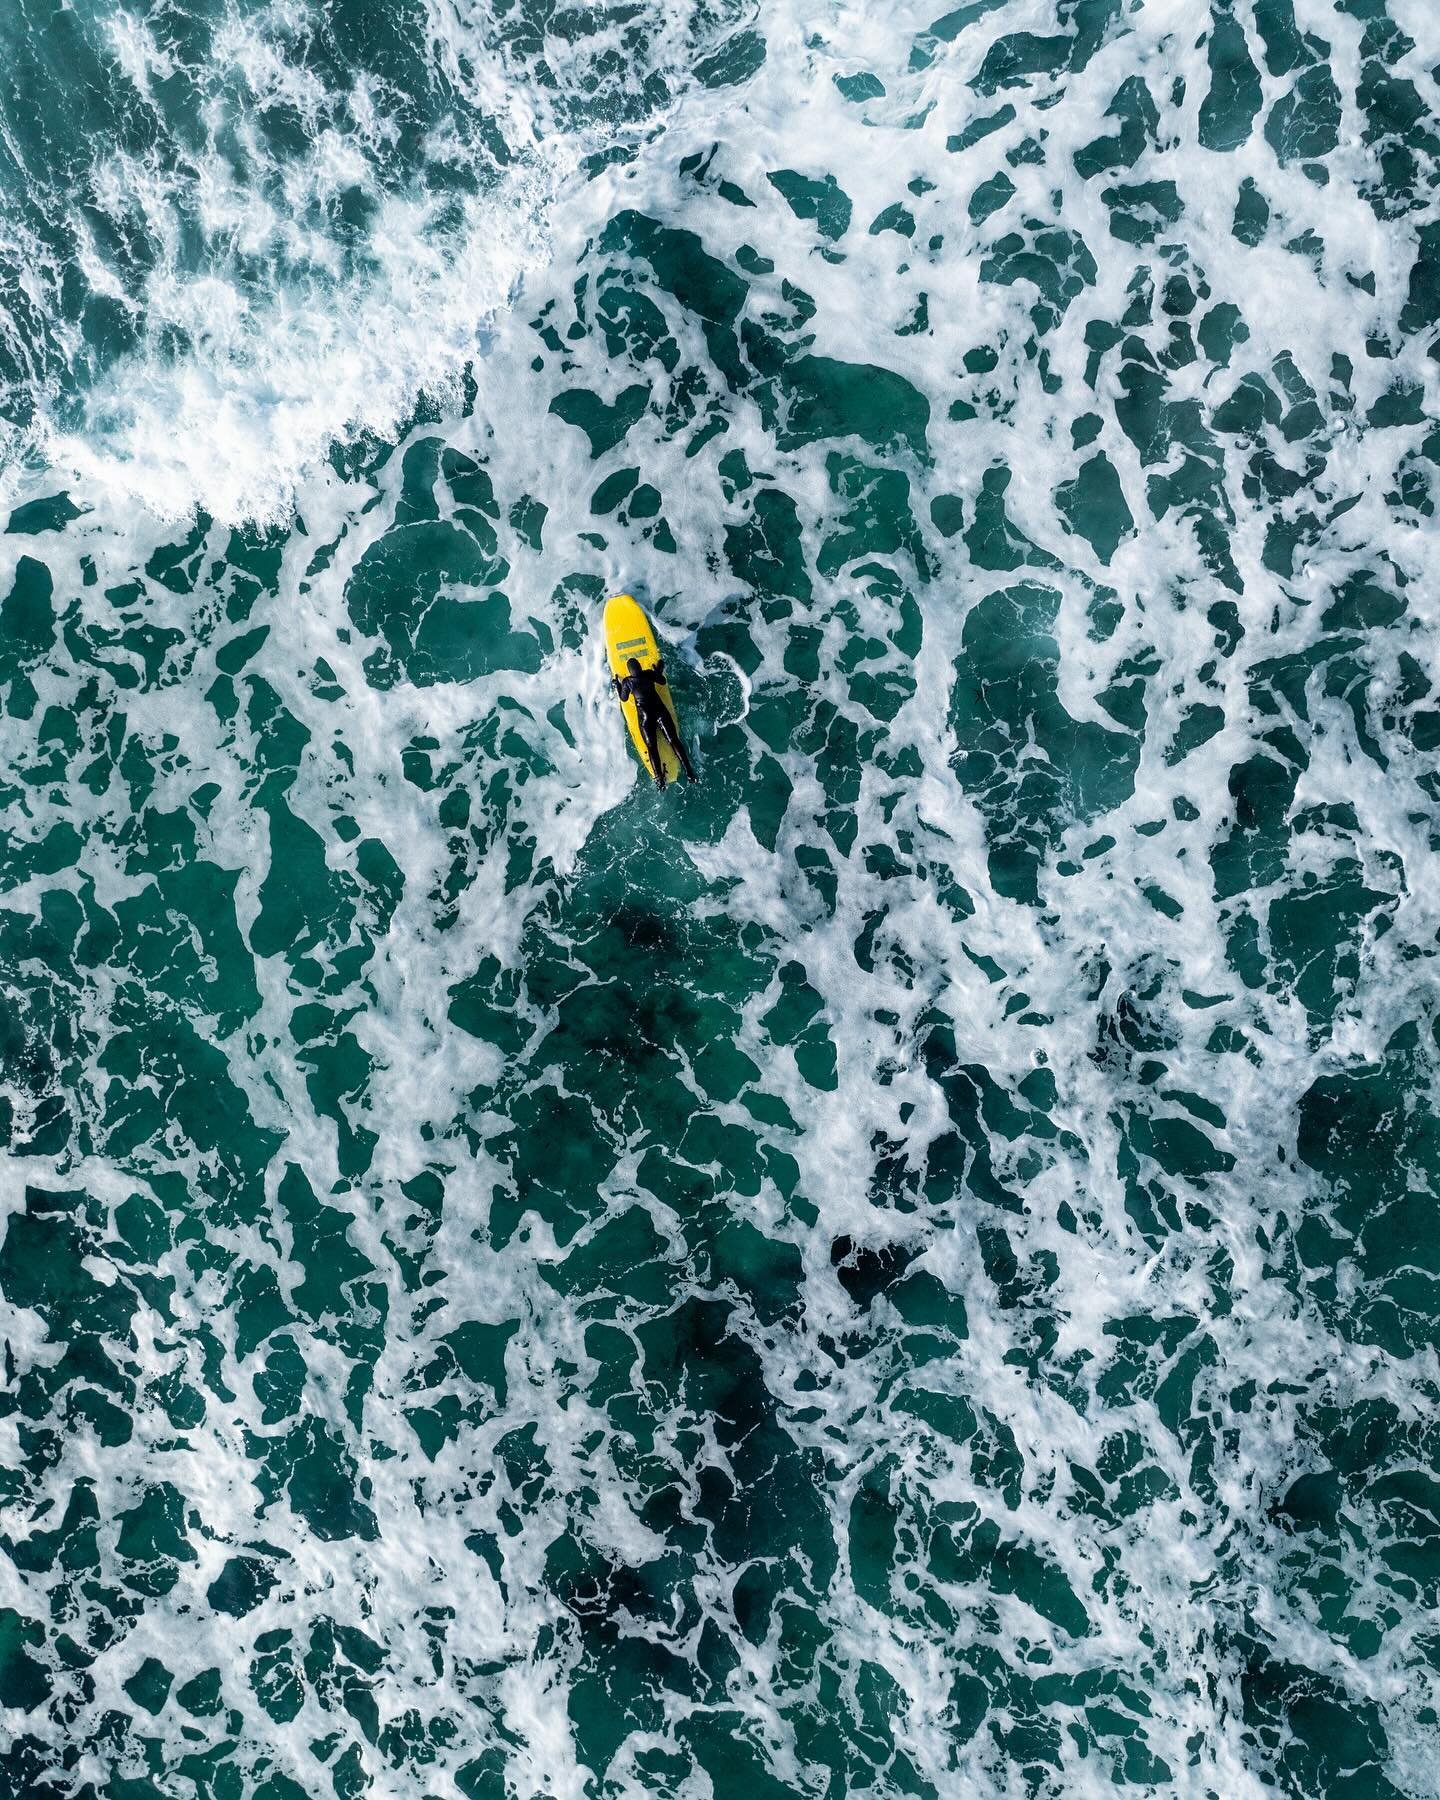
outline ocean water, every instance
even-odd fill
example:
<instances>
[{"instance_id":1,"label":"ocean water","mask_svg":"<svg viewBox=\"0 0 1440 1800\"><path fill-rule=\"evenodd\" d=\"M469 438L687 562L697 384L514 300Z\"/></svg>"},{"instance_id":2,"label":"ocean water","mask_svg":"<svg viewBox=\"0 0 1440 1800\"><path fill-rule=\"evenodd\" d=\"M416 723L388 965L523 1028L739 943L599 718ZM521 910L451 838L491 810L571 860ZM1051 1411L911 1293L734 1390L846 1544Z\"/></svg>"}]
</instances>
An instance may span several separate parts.
<instances>
[{"instance_id":1,"label":"ocean water","mask_svg":"<svg viewBox=\"0 0 1440 1800\"><path fill-rule=\"evenodd\" d=\"M1424 1800L1440 1763L1440 1121L1440 678L1434 511L1440 484L1440 16L1430 0L909 0L72 0L7 0L0 26L0 1794L7 1800L536 1800L1149 1795ZM607 689L599 611L625 589L655 618L702 783L657 795L641 778Z\"/></svg>"}]
</instances>

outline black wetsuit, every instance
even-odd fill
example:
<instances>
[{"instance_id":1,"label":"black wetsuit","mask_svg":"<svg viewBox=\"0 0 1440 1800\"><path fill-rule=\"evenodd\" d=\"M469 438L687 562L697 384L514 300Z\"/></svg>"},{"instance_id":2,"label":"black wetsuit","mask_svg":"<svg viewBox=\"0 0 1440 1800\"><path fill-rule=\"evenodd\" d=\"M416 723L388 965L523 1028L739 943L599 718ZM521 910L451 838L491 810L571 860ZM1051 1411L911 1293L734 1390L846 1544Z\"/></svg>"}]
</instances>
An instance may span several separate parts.
<instances>
[{"instance_id":1,"label":"black wetsuit","mask_svg":"<svg viewBox=\"0 0 1440 1800\"><path fill-rule=\"evenodd\" d=\"M615 678L615 687L621 701L634 700L643 741L658 785L663 787L665 780L659 749L659 735L663 735L672 747L690 780L697 780L696 774L679 736L671 710L660 696L659 689L666 684L662 661L652 667L640 669L638 673Z\"/></svg>"}]
</instances>

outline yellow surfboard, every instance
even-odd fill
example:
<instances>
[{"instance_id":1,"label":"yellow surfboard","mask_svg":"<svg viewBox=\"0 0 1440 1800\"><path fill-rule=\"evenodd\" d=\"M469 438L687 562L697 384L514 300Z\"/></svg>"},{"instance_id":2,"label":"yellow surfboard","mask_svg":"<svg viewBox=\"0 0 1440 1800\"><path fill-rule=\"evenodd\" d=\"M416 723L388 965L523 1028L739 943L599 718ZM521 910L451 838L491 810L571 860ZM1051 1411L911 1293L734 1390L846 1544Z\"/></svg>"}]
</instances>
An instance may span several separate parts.
<instances>
[{"instance_id":1,"label":"yellow surfboard","mask_svg":"<svg viewBox=\"0 0 1440 1800\"><path fill-rule=\"evenodd\" d=\"M660 661L660 652L653 629L645 613L632 596L623 593L608 600L604 614L604 626L610 671L616 677L626 675L628 659L634 657L642 668L650 668ZM631 738L643 766L653 779L655 772L646 751L634 701L620 703ZM666 782L675 780L680 772L680 764L672 747L662 737L658 745ZM667 683L662 683L659 691L678 727L678 719Z\"/></svg>"}]
</instances>

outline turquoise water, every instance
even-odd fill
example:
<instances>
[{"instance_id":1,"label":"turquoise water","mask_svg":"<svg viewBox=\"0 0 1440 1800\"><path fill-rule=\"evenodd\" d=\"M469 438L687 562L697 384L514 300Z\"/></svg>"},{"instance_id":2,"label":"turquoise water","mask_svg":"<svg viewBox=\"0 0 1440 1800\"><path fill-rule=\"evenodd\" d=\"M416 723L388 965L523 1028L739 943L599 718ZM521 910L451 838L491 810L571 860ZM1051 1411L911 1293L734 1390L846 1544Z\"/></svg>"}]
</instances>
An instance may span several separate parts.
<instances>
[{"instance_id":1,"label":"turquoise water","mask_svg":"<svg viewBox=\"0 0 1440 1800\"><path fill-rule=\"evenodd\" d=\"M0 1312L0 1795L31 1800L996 1795L1418 1800L1435 1792L1440 1561L1437 908L1440 711L1433 521L1440 462L1439 20L1427 0L979 0L950 11L847 0L568 8L543 0L11 2L0 23ZM599 611L622 588L652 612L703 782L659 795L642 781L607 689Z\"/></svg>"}]
</instances>

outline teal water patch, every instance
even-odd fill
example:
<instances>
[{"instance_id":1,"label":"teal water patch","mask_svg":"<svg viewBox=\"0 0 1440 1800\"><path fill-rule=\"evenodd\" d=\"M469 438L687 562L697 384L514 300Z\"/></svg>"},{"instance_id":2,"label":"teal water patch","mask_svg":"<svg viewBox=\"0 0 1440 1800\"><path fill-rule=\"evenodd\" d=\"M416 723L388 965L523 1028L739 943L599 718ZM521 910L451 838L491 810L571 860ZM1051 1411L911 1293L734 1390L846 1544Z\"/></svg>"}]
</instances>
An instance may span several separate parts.
<instances>
[{"instance_id":1,"label":"teal water patch","mask_svg":"<svg viewBox=\"0 0 1440 1800\"><path fill-rule=\"evenodd\" d=\"M449 209L503 187L502 86L575 165L553 196L554 249L451 343L464 374L327 446L268 525L206 499L206 443L182 438L147 506L130 436L84 410L54 467L11 468L0 545L0 1560L0 1796L1026 1795L1199 1794L1419 1800L1434 1789L1437 1564L1435 890L1440 731L1430 589L1437 468L1436 34L1401 3L1007 7L980 0L945 13L510 8L495 42L404 10L65 15L50 37L24 4L4 26L7 127L50 130L17 96L65 77L40 173L78 195L0 325L5 376L42 414L128 370L141 416L171 371L199 393L208 350L168 331L167 255L265 305L307 242L348 319L413 202L443 271L464 265ZM651 613L701 781L659 794L641 779L608 687L599 617L620 590ZM167 235L135 200L142 164L183 226L190 171L215 154L312 236ZM285 392L266 359L238 364L236 443L281 446ZM83 215L99 261L67 263ZM304 188L332 153L340 189Z\"/></svg>"}]
</instances>

